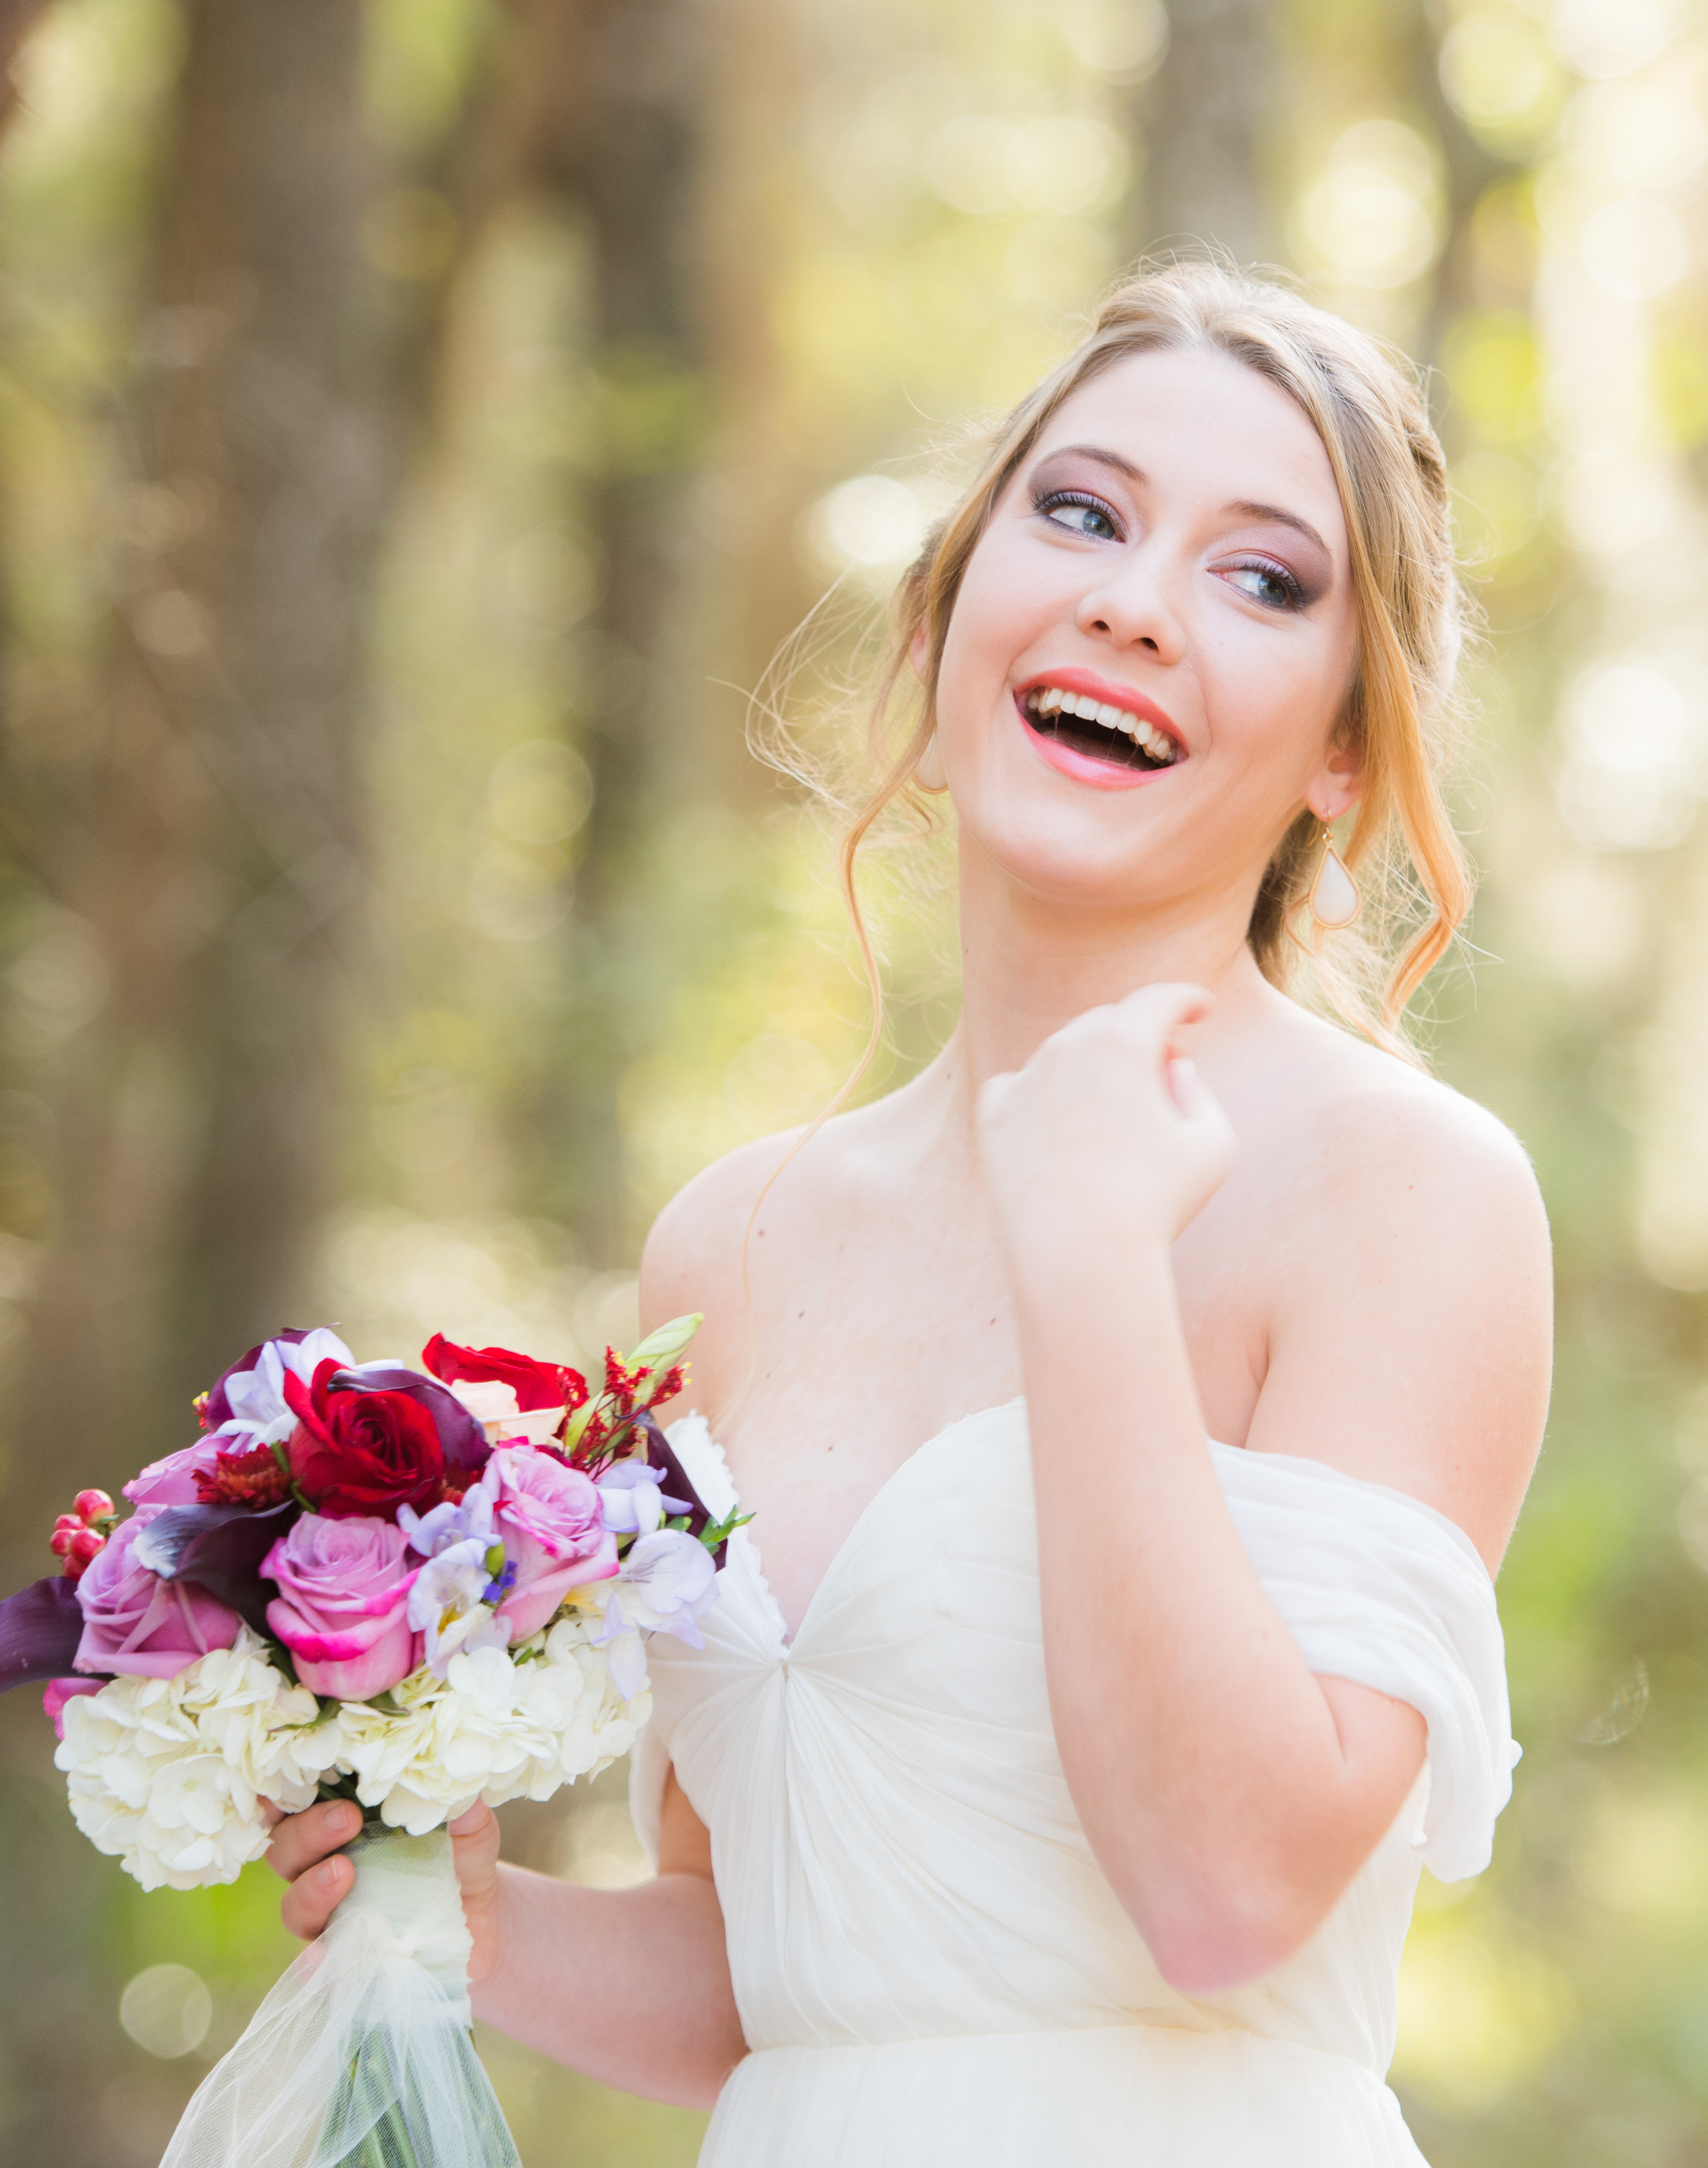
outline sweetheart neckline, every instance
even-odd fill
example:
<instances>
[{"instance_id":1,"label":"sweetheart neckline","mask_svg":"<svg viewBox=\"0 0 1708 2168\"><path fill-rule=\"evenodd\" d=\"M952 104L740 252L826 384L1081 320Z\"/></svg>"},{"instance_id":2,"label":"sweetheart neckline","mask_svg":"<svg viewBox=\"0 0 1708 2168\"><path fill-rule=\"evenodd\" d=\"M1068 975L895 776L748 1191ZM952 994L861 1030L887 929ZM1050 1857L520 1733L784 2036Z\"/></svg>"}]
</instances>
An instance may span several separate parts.
<instances>
[{"instance_id":1,"label":"sweetheart neckline","mask_svg":"<svg viewBox=\"0 0 1708 2168\"><path fill-rule=\"evenodd\" d=\"M730 1542L740 1544L772 1620L779 1656L785 1663L798 1648L811 1622L821 1594L867 1521L904 1474L947 1438L965 1426L1026 1405L1024 1393L957 1418L924 1440L897 1464L862 1508L830 1556L803 1611L798 1625L791 1634L783 1609L764 1572L761 1547L748 1522L734 1530ZM706 1424L703 1432L730 1482L733 1511L740 1511L741 1501L724 1448Z\"/></svg>"},{"instance_id":2,"label":"sweetheart neckline","mask_svg":"<svg viewBox=\"0 0 1708 2168\"><path fill-rule=\"evenodd\" d=\"M802 1613L798 1625L791 1635L783 1610L764 1572L761 1547L748 1522L732 1532L731 1543L742 1544L751 1570L772 1620L779 1658L785 1663L798 1648L812 1620L820 1597L867 1522L902 1475L945 1440L968 1425L1027 1406L1027 1396L1022 1393L953 1420L917 1445L891 1472L864 1506L831 1555ZM1407 1491L1357 1475L1307 1456L1253 1451L1207 1438L1212 1455L1233 1456L1242 1463L1297 1470L1313 1478L1384 1496L1422 1514L1455 1540L1493 1584L1494 1578L1467 1533L1437 1507ZM699 1418L705 1438L729 1482L731 1511L740 1511L740 1498L724 1448L703 1416Z\"/></svg>"}]
</instances>

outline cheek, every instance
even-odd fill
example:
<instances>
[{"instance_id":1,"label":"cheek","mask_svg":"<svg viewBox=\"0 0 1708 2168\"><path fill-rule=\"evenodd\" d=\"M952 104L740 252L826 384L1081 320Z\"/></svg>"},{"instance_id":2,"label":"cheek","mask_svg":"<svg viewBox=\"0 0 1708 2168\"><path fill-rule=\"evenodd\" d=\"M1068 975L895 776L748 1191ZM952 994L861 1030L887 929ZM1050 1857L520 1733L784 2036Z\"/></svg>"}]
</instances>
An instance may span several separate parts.
<instances>
[{"instance_id":1,"label":"cheek","mask_svg":"<svg viewBox=\"0 0 1708 2168\"><path fill-rule=\"evenodd\" d=\"M983 540L970 561L952 614L938 686L939 719L952 725L969 714L984 717L1000 695L1016 659L1059 612L1033 569L1029 577L1019 552L1004 546L1001 536Z\"/></svg>"},{"instance_id":2,"label":"cheek","mask_svg":"<svg viewBox=\"0 0 1708 2168\"><path fill-rule=\"evenodd\" d=\"M1290 777L1309 775L1322 763L1344 708L1349 672L1336 640L1314 639L1286 647L1272 639L1247 639L1242 626L1239 636L1224 642L1217 654L1206 656L1207 693L1212 741L1218 738L1256 768Z\"/></svg>"}]
</instances>

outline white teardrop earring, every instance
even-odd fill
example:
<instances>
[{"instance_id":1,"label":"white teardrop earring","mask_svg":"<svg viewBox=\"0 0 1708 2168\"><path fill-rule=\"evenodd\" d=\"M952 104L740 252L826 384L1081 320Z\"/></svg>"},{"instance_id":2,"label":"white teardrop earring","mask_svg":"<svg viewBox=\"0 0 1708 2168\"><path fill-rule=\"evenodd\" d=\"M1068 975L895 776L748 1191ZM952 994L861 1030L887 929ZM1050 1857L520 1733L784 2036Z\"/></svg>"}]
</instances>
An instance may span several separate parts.
<instances>
[{"instance_id":1,"label":"white teardrop earring","mask_svg":"<svg viewBox=\"0 0 1708 2168\"><path fill-rule=\"evenodd\" d=\"M928 793L937 794L946 791L948 786L937 735L934 731L915 764L912 779L919 788Z\"/></svg>"},{"instance_id":2,"label":"white teardrop earring","mask_svg":"<svg viewBox=\"0 0 1708 2168\"><path fill-rule=\"evenodd\" d=\"M1325 825L1323 831L1323 853L1309 895L1309 907L1317 924L1329 929L1340 929L1350 925L1359 915L1361 901L1358 888L1334 849L1331 832Z\"/></svg>"}]
</instances>

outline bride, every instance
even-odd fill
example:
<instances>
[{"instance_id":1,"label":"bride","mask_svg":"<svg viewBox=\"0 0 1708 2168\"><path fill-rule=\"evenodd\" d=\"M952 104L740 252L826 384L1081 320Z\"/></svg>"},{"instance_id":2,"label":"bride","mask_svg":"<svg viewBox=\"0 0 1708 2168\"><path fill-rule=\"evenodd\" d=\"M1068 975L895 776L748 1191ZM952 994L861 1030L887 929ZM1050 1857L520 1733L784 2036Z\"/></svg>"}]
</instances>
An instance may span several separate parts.
<instances>
[{"instance_id":1,"label":"bride","mask_svg":"<svg viewBox=\"0 0 1708 2168\"><path fill-rule=\"evenodd\" d=\"M957 832L963 1010L948 1045L913 1083L813 1132L777 1181L780 1141L754 1143L703 1173L664 1212L645 1248L642 1323L700 1309L695 1398L671 1435L711 1507L745 1506L702 1651L654 1643L655 1715L634 1762L636 1819L656 1847L657 1878L631 1892L589 1890L501 1865L496 1820L478 1807L454 1831L480 2017L613 2086L715 2110L703 2162L739 2168L1341 2168L1420 2160L1383 2078L1394 2044L1395 1975L1421 1861L1449 1879L1484 1867L1514 1759L1493 1581L1539 1444L1548 1390L1551 1271L1544 1217L1525 1153L1493 1118L1428 1076L1397 1035L1398 1013L1462 917L1468 890L1437 781L1460 635L1442 455L1412 382L1373 341L1284 291L1200 264L1138 276L1111 295L1087 342L1020 406L901 587L889 703L919 688L916 726L876 800L947 789ZM312 1937L349 1885L350 1806L324 1804L279 1826L287 1924ZM1392 893L1414 899L1411 945L1377 972ZM1289 996L1306 973L1349 1029Z\"/></svg>"}]
</instances>

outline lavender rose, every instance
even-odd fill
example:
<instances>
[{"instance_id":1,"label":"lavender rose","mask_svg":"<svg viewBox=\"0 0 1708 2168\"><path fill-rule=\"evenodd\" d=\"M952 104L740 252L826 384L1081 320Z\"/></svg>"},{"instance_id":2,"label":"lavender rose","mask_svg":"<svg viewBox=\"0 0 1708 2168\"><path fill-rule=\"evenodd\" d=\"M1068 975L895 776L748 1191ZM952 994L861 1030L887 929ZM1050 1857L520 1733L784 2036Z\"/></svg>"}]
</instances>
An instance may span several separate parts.
<instances>
[{"instance_id":1,"label":"lavender rose","mask_svg":"<svg viewBox=\"0 0 1708 2168\"><path fill-rule=\"evenodd\" d=\"M119 1526L77 1581L77 1592L84 1626L72 1667L77 1672L171 1678L212 1650L231 1646L241 1623L238 1614L198 1586L181 1580L167 1581L136 1562L132 1554L138 1535L165 1507L146 1505Z\"/></svg>"},{"instance_id":2,"label":"lavender rose","mask_svg":"<svg viewBox=\"0 0 1708 2168\"><path fill-rule=\"evenodd\" d=\"M164 1506L197 1504L200 1497L197 1477L210 1478L214 1475L218 1451L232 1444L231 1438L209 1434L191 1445L148 1464L132 1480L123 1486L123 1496L137 1506Z\"/></svg>"},{"instance_id":3,"label":"lavender rose","mask_svg":"<svg viewBox=\"0 0 1708 2168\"><path fill-rule=\"evenodd\" d=\"M615 1535L604 1528L600 1493L589 1478L550 1455L524 1446L496 1449L481 1480L493 1501L493 1536L504 1544L507 1576L514 1575L497 1615L511 1624L512 1646L536 1632L549 1620L572 1587L616 1574L618 1566Z\"/></svg>"},{"instance_id":4,"label":"lavender rose","mask_svg":"<svg viewBox=\"0 0 1708 2168\"><path fill-rule=\"evenodd\" d=\"M300 1682L319 1695L351 1701L367 1700L398 1683L416 1665L415 1636L407 1620L407 1600L416 1574L406 1567L407 1537L393 1523L368 1516L332 1517L307 1512L270 1548L261 1565L262 1575L277 1584L279 1593L266 1607L269 1627L291 1650Z\"/></svg>"}]
</instances>

